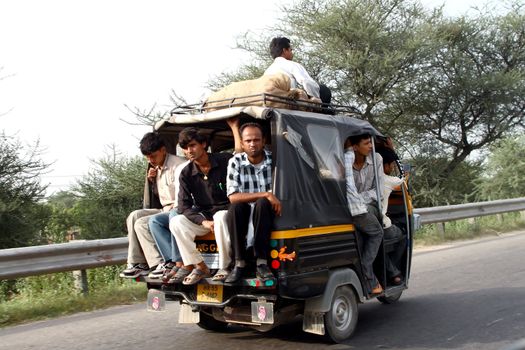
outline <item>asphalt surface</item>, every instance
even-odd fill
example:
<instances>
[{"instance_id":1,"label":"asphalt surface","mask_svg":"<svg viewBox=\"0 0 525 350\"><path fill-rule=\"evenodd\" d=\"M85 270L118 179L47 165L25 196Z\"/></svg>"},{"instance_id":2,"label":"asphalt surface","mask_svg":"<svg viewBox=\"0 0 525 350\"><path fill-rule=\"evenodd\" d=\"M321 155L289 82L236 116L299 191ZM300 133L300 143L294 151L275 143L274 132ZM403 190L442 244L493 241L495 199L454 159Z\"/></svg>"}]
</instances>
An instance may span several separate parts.
<instances>
[{"instance_id":1,"label":"asphalt surface","mask_svg":"<svg viewBox=\"0 0 525 350\"><path fill-rule=\"evenodd\" d=\"M18 326L0 329L0 350L45 349L56 350L89 349L161 350L168 349L320 349L474 349L478 350L501 349L525 337L525 231L491 238L439 247L429 250L419 250L415 253L409 289L404 293L400 301L392 305L384 305L374 300L360 306L358 327L353 337L344 344L332 344L322 337L302 332L302 324L299 320L266 333L262 333L239 327L233 327L224 333L207 332L194 325L178 324L178 304L170 303L166 312L147 312L145 305L119 306L113 308Z\"/></svg>"}]
</instances>

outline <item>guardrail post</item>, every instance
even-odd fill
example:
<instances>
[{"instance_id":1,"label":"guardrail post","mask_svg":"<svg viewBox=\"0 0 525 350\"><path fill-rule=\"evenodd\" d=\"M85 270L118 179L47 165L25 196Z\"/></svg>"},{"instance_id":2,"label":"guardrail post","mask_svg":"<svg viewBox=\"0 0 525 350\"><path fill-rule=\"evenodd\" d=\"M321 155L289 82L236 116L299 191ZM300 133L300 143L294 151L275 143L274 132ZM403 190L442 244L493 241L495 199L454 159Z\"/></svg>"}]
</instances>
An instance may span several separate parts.
<instances>
[{"instance_id":1,"label":"guardrail post","mask_svg":"<svg viewBox=\"0 0 525 350\"><path fill-rule=\"evenodd\" d=\"M84 294L82 295L87 296L88 292L88 288L87 271L85 270L81 270L79 271L73 271L74 281L75 288L76 288L78 292Z\"/></svg>"},{"instance_id":2,"label":"guardrail post","mask_svg":"<svg viewBox=\"0 0 525 350\"><path fill-rule=\"evenodd\" d=\"M445 223L443 222L439 222L441 223L436 223L436 228L439 235L440 235L441 239L444 239L445 237Z\"/></svg>"},{"instance_id":3,"label":"guardrail post","mask_svg":"<svg viewBox=\"0 0 525 350\"><path fill-rule=\"evenodd\" d=\"M89 292L88 287L87 272L84 268L83 270L77 270L72 272L74 279L74 285L77 292L83 294L81 295L87 296ZM76 232L68 232L68 235L70 235L70 239L69 242L73 242L86 241L84 240L76 240L75 237L76 236Z\"/></svg>"}]
</instances>

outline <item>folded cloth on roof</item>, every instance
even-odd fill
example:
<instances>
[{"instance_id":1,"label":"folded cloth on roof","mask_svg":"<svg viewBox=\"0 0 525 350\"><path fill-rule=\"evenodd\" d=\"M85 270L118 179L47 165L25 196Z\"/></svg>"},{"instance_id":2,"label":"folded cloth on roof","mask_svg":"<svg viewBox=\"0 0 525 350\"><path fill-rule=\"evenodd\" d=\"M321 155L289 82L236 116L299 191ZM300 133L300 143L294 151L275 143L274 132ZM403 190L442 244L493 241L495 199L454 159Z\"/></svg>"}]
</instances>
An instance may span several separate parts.
<instances>
[{"instance_id":1,"label":"folded cloth on roof","mask_svg":"<svg viewBox=\"0 0 525 350\"><path fill-rule=\"evenodd\" d=\"M222 106L230 104L238 106L241 105L255 105L260 106L264 104L270 107L292 109L289 104L278 101L272 101L271 97L265 102L259 97L245 97L253 95L268 94L295 100L320 103L321 101L316 98L309 98L307 94L301 89L290 89L290 79L287 75L280 73L270 75L264 75L259 78L250 80L246 80L232 83L211 94L203 106L209 111L215 110Z\"/></svg>"}]
</instances>

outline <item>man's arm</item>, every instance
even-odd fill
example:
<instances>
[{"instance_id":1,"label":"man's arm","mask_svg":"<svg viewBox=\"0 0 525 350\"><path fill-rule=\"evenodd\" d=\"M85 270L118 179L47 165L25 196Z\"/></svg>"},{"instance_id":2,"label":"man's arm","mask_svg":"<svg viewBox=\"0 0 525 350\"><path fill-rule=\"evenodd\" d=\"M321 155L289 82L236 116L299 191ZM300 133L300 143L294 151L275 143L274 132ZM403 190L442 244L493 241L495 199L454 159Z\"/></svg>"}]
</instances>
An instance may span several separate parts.
<instances>
[{"instance_id":1,"label":"man's arm","mask_svg":"<svg viewBox=\"0 0 525 350\"><path fill-rule=\"evenodd\" d=\"M319 86L317 82L311 77L303 66L296 62L290 61L293 65L292 73L299 84L301 84L309 96L320 98L319 90Z\"/></svg>"},{"instance_id":2,"label":"man's arm","mask_svg":"<svg viewBox=\"0 0 525 350\"><path fill-rule=\"evenodd\" d=\"M201 225L206 218L200 213L192 209L194 204L193 199L191 195L191 191L188 176L185 176L184 172L182 172L179 181L179 191L178 206L177 210L178 214L182 214L191 221L197 225Z\"/></svg>"},{"instance_id":3,"label":"man's arm","mask_svg":"<svg viewBox=\"0 0 525 350\"><path fill-rule=\"evenodd\" d=\"M344 153L345 165L346 189L346 193L348 205L350 212L352 216L356 216L367 212L367 208L362 196L358 192L355 183L353 173L353 164L355 160L355 155L353 150L349 149Z\"/></svg>"},{"instance_id":4,"label":"man's arm","mask_svg":"<svg viewBox=\"0 0 525 350\"><path fill-rule=\"evenodd\" d=\"M230 127L231 128L234 139L234 153L241 153L243 152L239 130L239 118L237 117L233 117L235 118L231 118L227 119L227 122Z\"/></svg>"},{"instance_id":5,"label":"man's arm","mask_svg":"<svg viewBox=\"0 0 525 350\"><path fill-rule=\"evenodd\" d=\"M280 201L273 193L269 192L245 193L241 193L237 192L230 195L229 199L231 203L250 203L255 201L261 198L266 198L270 203L276 215L280 216L282 207Z\"/></svg>"}]
</instances>

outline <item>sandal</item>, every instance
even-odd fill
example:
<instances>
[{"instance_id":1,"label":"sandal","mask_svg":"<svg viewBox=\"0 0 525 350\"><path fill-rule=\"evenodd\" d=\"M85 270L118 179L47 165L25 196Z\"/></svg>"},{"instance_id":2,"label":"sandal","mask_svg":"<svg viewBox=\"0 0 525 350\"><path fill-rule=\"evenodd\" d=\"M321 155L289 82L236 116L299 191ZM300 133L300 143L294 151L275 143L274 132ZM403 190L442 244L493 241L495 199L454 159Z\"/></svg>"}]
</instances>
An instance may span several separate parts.
<instances>
[{"instance_id":1,"label":"sandal","mask_svg":"<svg viewBox=\"0 0 525 350\"><path fill-rule=\"evenodd\" d=\"M163 274L162 279L163 282L166 283L173 277L174 277L180 268L180 266L174 266L170 269L166 269Z\"/></svg>"},{"instance_id":2,"label":"sandal","mask_svg":"<svg viewBox=\"0 0 525 350\"><path fill-rule=\"evenodd\" d=\"M372 288L371 293L372 294L379 294L383 292L383 288L382 287L378 282L376 286Z\"/></svg>"},{"instance_id":3,"label":"sandal","mask_svg":"<svg viewBox=\"0 0 525 350\"><path fill-rule=\"evenodd\" d=\"M225 281L226 279L229 275L231 271L229 269L225 268L226 269L221 269L212 277L212 281Z\"/></svg>"},{"instance_id":4,"label":"sandal","mask_svg":"<svg viewBox=\"0 0 525 350\"><path fill-rule=\"evenodd\" d=\"M192 285L197 283L201 280L205 278L210 277L210 271L208 270L203 270L196 268L194 268L192 272L186 277L184 279L182 282L185 285Z\"/></svg>"},{"instance_id":5,"label":"sandal","mask_svg":"<svg viewBox=\"0 0 525 350\"><path fill-rule=\"evenodd\" d=\"M170 284L174 284L181 283L185 278L186 277L191 274L192 270L189 269L185 267L180 267L173 277L170 278L167 283Z\"/></svg>"}]
</instances>

